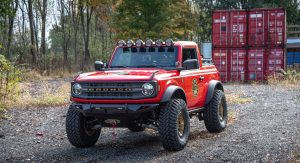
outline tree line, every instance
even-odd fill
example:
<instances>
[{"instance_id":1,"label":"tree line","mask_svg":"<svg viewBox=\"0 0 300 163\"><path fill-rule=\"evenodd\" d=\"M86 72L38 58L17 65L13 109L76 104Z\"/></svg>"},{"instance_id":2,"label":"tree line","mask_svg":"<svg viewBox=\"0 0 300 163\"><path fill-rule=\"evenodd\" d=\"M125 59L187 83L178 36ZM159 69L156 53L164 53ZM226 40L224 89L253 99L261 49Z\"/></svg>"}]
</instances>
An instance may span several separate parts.
<instances>
[{"instance_id":1,"label":"tree line","mask_svg":"<svg viewBox=\"0 0 300 163\"><path fill-rule=\"evenodd\" d=\"M0 54L4 55L6 59L17 65L22 65L22 67L49 73L57 71L71 71L88 70L92 67L94 60L100 60L107 61L110 55L113 51L117 40L122 39L162 39L171 38L181 40L192 40L198 43L211 40L211 19L212 11L218 9L234 9L268 7L285 7L287 11L287 20L289 24L300 24L299 0L289 0L285 1L277 0L169 0L153 0L149 1L141 0L2 0L0 4L0 48Z\"/></svg>"}]
</instances>

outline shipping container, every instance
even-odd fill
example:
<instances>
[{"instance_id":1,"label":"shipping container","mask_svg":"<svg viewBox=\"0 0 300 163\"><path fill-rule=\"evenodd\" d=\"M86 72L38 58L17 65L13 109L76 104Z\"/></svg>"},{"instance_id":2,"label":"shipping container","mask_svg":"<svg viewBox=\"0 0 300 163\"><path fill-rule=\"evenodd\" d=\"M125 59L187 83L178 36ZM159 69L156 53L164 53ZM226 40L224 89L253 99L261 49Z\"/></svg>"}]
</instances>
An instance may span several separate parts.
<instances>
[{"instance_id":1,"label":"shipping container","mask_svg":"<svg viewBox=\"0 0 300 163\"><path fill-rule=\"evenodd\" d=\"M213 13L212 26L212 38L213 46L216 47L225 47L229 46L228 42L229 38L229 33L230 35L229 28L230 27L229 20L229 13L227 10L221 11L223 10L220 10Z\"/></svg>"},{"instance_id":2,"label":"shipping container","mask_svg":"<svg viewBox=\"0 0 300 163\"><path fill-rule=\"evenodd\" d=\"M246 49L244 48L233 48L229 50L229 55L230 55L228 63L230 63L230 71L228 72L230 75L230 79L227 80L232 81L245 81L246 69L246 64L247 60L246 55Z\"/></svg>"},{"instance_id":3,"label":"shipping container","mask_svg":"<svg viewBox=\"0 0 300 163\"><path fill-rule=\"evenodd\" d=\"M228 59L229 53L228 49L216 48L214 49L213 50L213 55L212 53L213 62L216 67L218 70L220 74L221 80L223 82L228 82L228 74L229 70Z\"/></svg>"},{"instance_id":4,"label":"shipping container","mask_svg":"<svg viewBox=\"0 0 300 163\"><path fill-rule=\"evenodd\" d=\"M266 80L268 76L273 74L285 68L285 54L286 30L286 19L285 10L282 8L275 8L273 9L262 9L240 10L218 10L213 13L212 22L213 20L212 33L213 61L220 72L222 81L224 82L233 81L249 81ZM290 53L287 59L290 64L294 58L294 53Z\"/></svg>"},{"instance_id":5,"label":"shipping container","mask_svg":"<svg viewBox=\"0 0 300 163\"><path fill-rule=\"evenodd\" d=\"M265 22L266 12L263 10L252 10L248 12L248 44L251 46L257 47L258 46L264 46L266 41L267 34L265 33L267 32Z\"/></svg>"},{"instance_id":6,"label":"shipping container","mask_svg":"<svg viewBox=\"0 0 300 163\"><path fill-rule=\"evenodd\" d=\"M264 80L265 78L265 49L263 48L250 48L248 51L248 71L247 76L249 81L254 80Z\"/></svg>"},{"instance_id":7,"label":"shipping container","mask_svg":"<svg viewBox=\"0 0 300 163\"><path fill-rule=\"evenodd\" d=\"M267 60L266 71L266 75L268 76L281 71L283 68L284 70L284 49L282 48L273 48L268 51Z\"/></svg>"},{"instance_id":8,"label":"shipping container","mask_svg":"<svg viewBox=\"0 0 300 163\"><path fill-rule=\"evenodd\" d=\"M212 39L214 47L242 47L246 45L247 37L247 23L247 12L242 10L234 10L230 11L224 10L219 10L213 13L213 23L212 30L213 32Z\"/></svg>"},{"instance_id":9,"label":"shipping container","mask_svg":"<svg viewBox=\"0 0 300 163\"><path fill-rule=\"evenodd\" d=\"M300 64L300 52L287 52L287 65L289 65Z\"/></svg>"},{"instance_id":10,"label":"shipping container","mask_svg":"<svg viewBox=\"0 0 300 163\"><path fill-rule=\"evenodd\" d=\"M247 13L246 11L236 10L230 12L230 26L229 31L230 29L229 41L229 46L234 47L244 47L246 44L247 39Z\"/></svg>"},{"instance_id":11,"label":"shipping container","mask_svg":"<svg viewBox=\"0 0 300 163\"><path fill-rule=\"evenodd\" d=\"M251 47L260 47L269 45L275 47L280 46L284 47L286 40L286 19L285 10L282 8L274 8L272 9L252 9L247 11L245 10L217 10L213 12L212 23L212 37L213 47L245 47L247 44Z\"/></svg>"}]
</instances>

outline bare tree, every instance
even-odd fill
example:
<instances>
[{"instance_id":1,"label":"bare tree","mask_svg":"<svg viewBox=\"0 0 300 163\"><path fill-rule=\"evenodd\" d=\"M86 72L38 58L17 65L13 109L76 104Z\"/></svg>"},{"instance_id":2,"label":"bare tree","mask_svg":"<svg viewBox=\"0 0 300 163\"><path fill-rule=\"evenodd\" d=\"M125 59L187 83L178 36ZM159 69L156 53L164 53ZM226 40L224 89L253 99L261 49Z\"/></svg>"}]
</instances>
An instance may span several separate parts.
<instances>
[{"instance_id":1,"label":"bare tree","mask_svg":"<svg viewBox=\"0 0 300 163\"><path fill-rule=\"evenodd\" d=\"M6 47L7 49L7 57L9 61L11 58L11 49L10 49L13 35L13 31L15 16L19 5L19 1L17 0L13 1L11 1L11 4L13 12L9 17L9 23L8 38Z\"/></svg>"},{"instance_id":2,"label":"bare tree","mask_svg":"<svg viewBox=\"0 0 300 163\"><path fill-rule=\"evenodd\" d=\"M31 43L30 50L32 58L31 63L32 61L32 66L35 67L37 63L36 48L35 36L34 25L34 21L33 10L32 8L33 4L32 0L28 0L28 14L30 30L30 37Z\"/></svg>"},{"instance_id":3,"label":"bare tree","mask_svg":"<svg viewBox=\"0 0 300 163\"><path fill-rule=\"evenodd\" d=\"M46 23L47 17L46 19L47 15L47 0L38 0L37 3L38 10L41 16L42 25L41 34L41 49L42 55L44 59L44 69L46 69L45 60L46 52Z\"/></svg>"}]
</instances>

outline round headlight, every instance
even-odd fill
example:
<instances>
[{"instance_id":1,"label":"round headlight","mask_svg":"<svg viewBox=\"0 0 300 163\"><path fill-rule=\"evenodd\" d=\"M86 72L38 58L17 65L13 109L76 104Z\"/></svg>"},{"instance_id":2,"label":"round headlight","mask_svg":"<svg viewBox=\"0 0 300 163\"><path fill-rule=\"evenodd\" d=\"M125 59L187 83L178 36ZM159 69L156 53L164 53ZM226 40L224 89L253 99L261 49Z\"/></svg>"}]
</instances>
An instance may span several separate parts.
<instances>
[{"instance_id":1,"label":"round headlight","mask_svg":"<svg viewBox=\"0 0 300 163\"><path fill-rule=\"evenodd\" d=\"M79 84L77 83L73 85L72 90L73 94L76 95L80 95L82 92L82 86Z\"/></svg>"},{"instance_id":2,"label":"round headlight","mask_svg":"<svg viewBox=\"0 0 300 163\"><path fill-rule=\"evenodd\" d=\"M149 96L153 94L154 92L154 86L153 85L149 83L146 83L142 85L142 94L146 96Z\"/></svg>"}]
</instances>

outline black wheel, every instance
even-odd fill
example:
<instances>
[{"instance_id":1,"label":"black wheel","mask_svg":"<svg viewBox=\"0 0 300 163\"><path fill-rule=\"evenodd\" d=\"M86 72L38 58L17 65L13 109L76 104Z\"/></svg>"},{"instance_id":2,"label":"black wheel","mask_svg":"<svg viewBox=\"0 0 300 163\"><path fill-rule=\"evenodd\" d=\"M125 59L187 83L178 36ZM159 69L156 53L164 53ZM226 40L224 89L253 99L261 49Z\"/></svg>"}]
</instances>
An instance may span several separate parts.
<instances>
[{"instance_id":1,"label":"black wheel","mask_svg":"<svg viewBox=\"0 0 300 163\"><path fill-rule=\"evenodd\" d=\"M219 90L215 90L213 97L207 107L203 114L204 121L206 128L209 132L220 132L226 128L227 122L227 104L225 96L223 91Z\"/></svg>"},{"instance_id":2,"label":"black wheel","mask_svg":"<svg viewBox=\"0 0 300 163\"><path fill-rule=\"evenodd\" d=\"M81 112L71 107L70 107L67 113L66 120L66 131L69 142L76 147L84 148L85 147L90 147L94 145L97 141L99 137L101 130L92 130L89 125L88 122L92 120L92 118L88 118L84 116Z\"/></svg>"},{"instance_id":3,"label":"black wheel","mask_svg":"<svg viewBox=\"0 0 300 163\"><path fill-rule=\"evenodd\" d=\"M128 127L129 130L133 132L140 132L145 130L145 127L140 126L139 124L132 122L134 123L131 123Z\"/></svg>"},{"instance_id":4,"label":"black wheel","mask_svg":"<svg viewBox=\"0 0 300 163\"><path fill-rule=\"evenodd\" d=\"M172 99L172 100L162 107L159 116L159 125L158 129L160 137L163 147L167 150L174 151L178 151L183 149L186 145L189 137L190 129L190 119L185 101L181 99Z\"/></svg>"}]
</instances>

